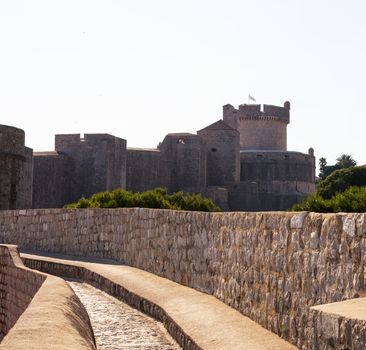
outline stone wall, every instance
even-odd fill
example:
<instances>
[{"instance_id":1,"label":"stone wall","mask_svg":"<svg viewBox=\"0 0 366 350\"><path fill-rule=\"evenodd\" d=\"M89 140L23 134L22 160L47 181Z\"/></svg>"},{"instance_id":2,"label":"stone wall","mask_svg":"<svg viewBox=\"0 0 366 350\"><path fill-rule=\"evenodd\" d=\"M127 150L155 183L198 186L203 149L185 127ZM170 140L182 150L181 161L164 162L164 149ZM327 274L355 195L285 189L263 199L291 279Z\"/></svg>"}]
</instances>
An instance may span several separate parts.
<instances>
[{"instance_id":1,"label":"stone wall","mask_svg":"<svg viewBox=\"0 0 366 350\"><path fill-rule=\"evenodd\" d=\"M298 152L261 151L257 150L253 151L244 151L242 150L240 154L241 171L240 172L240 181L295 181L315 183L315 157L310 154L306 154Z\"/></svg>"},{"instance_id":2,"label":"stone wall","mask_svg":"<svg viewBox=\"0 0 366 350\"><path fill-rule=\"evenodd\" d=\"M0 303L0 342L14 325L20 316L25 310L40 287L46 278L46 276L42 274L38 274L28 269L21 269L22 264L13 247L10 248L5 246L0 246L0 292L1 296Z\"/></svg>"},{"instance_id":3,"label":"stone wall","mask_svg":"<svg viewBox=\"0 0 366 350\"><path fill-rule=\"evenodd\" d=\"M33 208L57 208L73 201L74 199L71 192L71 185L74 180L73 172L74 164L70 158L66 155L55 152L35 152L33 157L34 161Z\"/></svg>"},{"instance_id":4,"label":"stone wall","mask_svg":"<svg viewBox=\"0 0 366 350\"><path fill-rule=\"evenodd\" d=\"M285 102L284 107L269 105L263 105L263 110L261 110L261 105L241 104L237 110L230 104L223 106L223 120L233 128L240 132L240 145L241 149L279 150L283 151L287 150L287 125L289 122L290 102Z\"/></svg>"},{"instance_id":5,"label":"stone wall","mask_svg":"<svg viewBox=\"0 0 366 350\"><path fill-rule=\"evenodd\" d=\"M239 135L238 131L230 127L224 121L220 120L201 130L197 131L197 133L204 141L206 145L207 163L207 186L223 186L230 182L235 182L240 180L240 154Z\"/></svg>"},{"instance_id":6,"label":"stone wall","mask_svg":"<svg viewBox=\"0 0 366 350\"><path fill-rule=\"evenodd\" d=\"M126 189L135 192L141 192L161 186L162 180L159 175L161 152L157 149L149 149L127 148L126 183Z\"/></svg>"},{"instance_id":7,"label":"stone wall","mask_svg":"<svg viewBox=\"0 0 366 350\"><path fill-rule=\"evenodd\" d=\"M0 349L14 350L21 349L57 349L96 350L93 333L87 313L77 297L64 280L26 268L21 260L16 247L11 245L0 245Z\"/></svg>"},{"instance_id":8,"label":"stone wall","mask_svg":"<svg viewBox=\"0 0 366 350\"><path fill-rule=\"evenodd\" d=\"M32 150L24 146L25 135L23 130L13 127L4 125L0 125L0 209L16 209L31 208L32 204L32 168L33 164L32 154Z\"/></svg>"},{"instance_id":9,"label":"stone wall","mask_svg":"<svg viewBox=\"0 0 366 350\"><path fill-rule=\"evenodd\" d=\"M263 326L304 349L318 349L316 319L309 316L309 308L314 305L334 302L356 297L363 293L366 251L366 214L270 213L213 213L181 212L146 209L97 209L75 210L50 209L44 210L6 211L0 213L0 241L20 244L20 248L40 251L92 257L111 258L148 271L213 295L251 318Z\"/></svg>"},{"instance_id":10,"label":"stone wall","mask_svg":"<svg viewBox=\"0 0 366 350\"><path fill-rule=\"evenodd\" d=\"M167 188L169 192L181 191L194 192L200 192L202 188L206 187L206 147L201 137L197 135L186 133L167 134L159 148L161 155L159 169L159 178L161 185Z\"/></svg>"},{"instance_id":11,"label":"stone wall","mask_svg":"<svg viewBox=\"0 0 366 350\"><path fill-rule=\"evenodd\" d=\"M35 153L34 171L34 193L33 208L39 208L60 207L71 202L76 201L82 197L88 197L97 192L113 190L117 188L126 188L126 140L107 134L85 134L83 139L79 134L55 135L55 152L39 152Z\"/></svg>"},{"instance_id":12,"label":"stone wall","mask_svg":"<svg viewBox=\"0 0 366 350\"><path fill-rule=\"evenodd\" d=\"M286 210L296 203L298 203L311 193L315 192L315 159L311 152L309 154L305 154L298 152L247 150L242 150L240 153L241 170L240 168L240 182L234 183L229 187L229 210L261 211Z\"/></svg>"}]
</instances>

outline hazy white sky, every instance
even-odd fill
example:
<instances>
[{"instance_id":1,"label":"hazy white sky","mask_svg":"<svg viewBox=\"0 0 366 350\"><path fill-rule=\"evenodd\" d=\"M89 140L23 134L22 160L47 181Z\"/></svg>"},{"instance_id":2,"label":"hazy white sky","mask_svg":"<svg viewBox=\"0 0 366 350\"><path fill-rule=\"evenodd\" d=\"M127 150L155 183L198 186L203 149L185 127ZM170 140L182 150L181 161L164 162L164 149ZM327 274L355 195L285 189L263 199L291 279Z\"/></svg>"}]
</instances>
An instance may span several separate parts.
<instances>
[{"instance_id":1,"label":"hazy white sky","mask_svg":"<svg viewBox=\"0 0 366 350\"><path fill-rule=\"evenodd\" d=\"M342 153L350 154L361 164L366 164L365 120L366 116L366 1L362 0L220 0L0 0L0 123L20 127L26 132L26 145L37 150L53 150L55 133L109 133L126 139L130 147L155 147L168 132L195 132L222 117L222 105L246 103L248 92L260 103L280 105L288 99L291 103L291 123L288 128L288 150L307 152L310 146L314 148L317 157L325 156L330 164Z\"/></svg>"}]
</instances>

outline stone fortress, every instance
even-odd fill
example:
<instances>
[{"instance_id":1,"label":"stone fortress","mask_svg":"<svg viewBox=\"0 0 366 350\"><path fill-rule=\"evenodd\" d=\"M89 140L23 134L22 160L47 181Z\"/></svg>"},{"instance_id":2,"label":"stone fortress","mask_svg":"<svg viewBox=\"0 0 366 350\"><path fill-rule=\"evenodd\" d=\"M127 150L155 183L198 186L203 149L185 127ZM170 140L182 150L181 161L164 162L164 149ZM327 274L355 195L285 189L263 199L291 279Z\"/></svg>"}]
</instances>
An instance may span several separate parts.
<instances>
[{"instance_id":1,"label":"stone fortress","mask_svg":"<svg viewBox=\"0 0 366 350\"><path fill-rule=\"evenodd\" d=\"M308 154L287 151L287 126L290 120L290 102L285 102L284 107L264 105L243 104L237 110L230 104L223 106L223 118L194 134L188 133L169 133L156 149L127 148L126 140L107 134L85 134L83 139L79 134L55 135L55 151L47 152L34 152L32 158L32 150L24 146L24 132L12 127L0 126L0 209L41 208L57 208L83 197L89 196L97 192L122 188L133 191L143 191L157 187L166 187L168 192L181 191L200 193L213 199L223 210L238 211L262 211L283 210L300 201L307 195L315 191L315 164L314 151L310 148Z\"/></svg>"},{"instance_id":2,"label":"stone fortress","mask_svg":"<svg viewBox=\"0 0 366 350\"><path fill-rule=\"evenodd\" d=\"M132 190L143 190L157 186L166 186L169 191L182 190L200 192L210 196L231 210L259 210L280 209L297 201L314 189L315 160L312 148L308 154L286 151L286 129L289 122L290 104L285 102L284 107L249 105L225 106L223 119L193 134L168 134L158 148L153 150L127 148L125 140L107 134L87 135L57 135L55 152L34 153L24 145L24 132L16 128L0 125L0 209L20 209L0 211L0 349L48 349L58 345L57 349L95 350L97 330L93 328L83 303L63 280L47 274L82 280L127 303L163 323L169 333L183 349L282 349L286 350L359 349L366 349L366 290L365 285L366 213L348 213L326 214L303 212L241 212L207 213L139 208L91 209L83 210L52 208L96 192L120 187ZM21 257L13 243L19 246Z\"/></svg>"}]
</instances>

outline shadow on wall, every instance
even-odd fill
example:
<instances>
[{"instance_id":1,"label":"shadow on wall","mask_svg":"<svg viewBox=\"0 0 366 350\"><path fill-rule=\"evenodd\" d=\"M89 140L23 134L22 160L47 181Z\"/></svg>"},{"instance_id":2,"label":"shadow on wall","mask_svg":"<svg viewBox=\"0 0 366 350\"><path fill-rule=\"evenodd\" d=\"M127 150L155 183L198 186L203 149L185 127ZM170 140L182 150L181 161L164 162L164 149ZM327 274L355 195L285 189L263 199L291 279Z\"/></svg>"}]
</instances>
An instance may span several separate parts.
<instances>
[{"instance_id":1,"label":"shadow on wall","mask_svg":"<svg viewBox=\"0 0 366 350\"><path fill-rule=\"evenodd\" d=\"M0 311L1 315L0 322L0 349L14 350L25 349L50 349L57 345L64 346L64 349L87 350L96 350L93 333L88 316L82 304L68 285L61 279L25 267L19 256L16 246L8 245L0 245L0 290L2 295Z\"/></svg>"}]
</instances>

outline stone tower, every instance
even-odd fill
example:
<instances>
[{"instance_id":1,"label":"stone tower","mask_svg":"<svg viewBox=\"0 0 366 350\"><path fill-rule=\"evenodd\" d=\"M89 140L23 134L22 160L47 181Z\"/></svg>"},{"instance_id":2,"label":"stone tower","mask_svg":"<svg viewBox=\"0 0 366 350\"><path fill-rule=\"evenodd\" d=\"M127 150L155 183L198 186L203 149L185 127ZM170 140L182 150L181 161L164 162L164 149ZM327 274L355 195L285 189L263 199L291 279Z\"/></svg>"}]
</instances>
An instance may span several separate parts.
<instances>
[{"instance_id":1,"label":"stone tower","mask_svg":"<svg viewBox=\"0 0 366 350\"><path fill-rule=\"evenodd\" d=\"M240 159L239 132L230 126L222 120L220 120L196 132L203 140L206 144L207 154L207 186L223 186L228 183L239 181L240 177Z\"/></svg>"},{"instance_id":2,"label":"stone tower","mask_svg":"<svg viewBox=\"0 0 366 350\"><path fill-rule=\"evenodd\" d=\"M60 207L66 204L77 200L82 197L88 197L95 193L103 191L110 191L117 188L126 188L126 140L107 134L85 134L83 139L79 134L55 135L55 152L34 152L34 174L35 174L33 208L51 208Z\"/></svg>"},{"instance_id":3,"label":"stone tower","mask_svg":"<svg viewBox=\"0 0 366 350\"><path fill-rule=\"evenodd\" d=\"M290 102L285 102L284 107L280 107L271 105L263 105L263 110L261 110L261 105L244 104L239 106L239 109L235 109L232 105L228 104L223 107L223 120L233 128L239 131L240 135L240 148L243 150L248 149L287 151L287 125L289 121Z\"/></svg>"},{"instance_id":4,"label":"stone tower","mask_svg":"<svg viewBox=\"0 0 366 350\"><path fill-rule=\"evenodd\" d=\"M0 125L0 209L15 209L30 208L32 204L32 150L24 146L25 135L23 130L10 126Z\"/></svg>"},{"instance_id":5,"label":"stone tower","mask_svg":"<svg viewBox=\"0 0 366 350\"><path fill-rule=\"evenodd\" d=\"M189 192L197 192L206 186L206 151L205 144L199 136L188 133L169 133L164 139L159 148L161 153L160 172L160 182L161 186L166 187L170 193L181 190Z\"/></svg>"}]
</instances>

